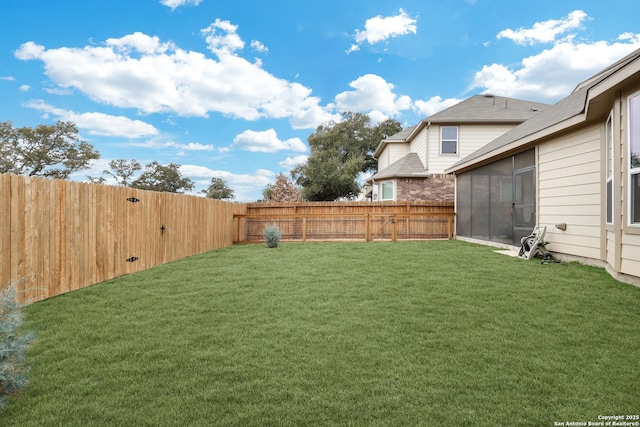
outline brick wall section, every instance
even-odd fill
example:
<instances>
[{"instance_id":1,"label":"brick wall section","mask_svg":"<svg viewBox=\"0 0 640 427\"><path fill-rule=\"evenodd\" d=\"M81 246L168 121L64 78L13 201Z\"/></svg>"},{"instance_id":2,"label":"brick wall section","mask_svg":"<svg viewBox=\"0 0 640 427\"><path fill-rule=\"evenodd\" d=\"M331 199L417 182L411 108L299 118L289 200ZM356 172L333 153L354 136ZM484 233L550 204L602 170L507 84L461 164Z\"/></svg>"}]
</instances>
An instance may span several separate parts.
<instances>
[{"instance_id":1,"label":"brick wall section","mask_svg":"<svg viewBox=\"0 0 640 427\"><path fill-rule=\"evenodd\" d=\"M397 200L414 201L422 200L427 201L455 201L455 192L454 175L435 174L425 178L397 178Z\"/></svg>"}]
</instances>

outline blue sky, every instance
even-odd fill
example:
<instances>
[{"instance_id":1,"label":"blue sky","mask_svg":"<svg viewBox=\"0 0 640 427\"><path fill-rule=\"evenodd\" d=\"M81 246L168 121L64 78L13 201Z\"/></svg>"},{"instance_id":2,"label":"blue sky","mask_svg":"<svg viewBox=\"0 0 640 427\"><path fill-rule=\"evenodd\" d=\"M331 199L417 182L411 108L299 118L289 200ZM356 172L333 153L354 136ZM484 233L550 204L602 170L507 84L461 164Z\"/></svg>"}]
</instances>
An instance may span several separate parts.
<instances>
[{"instance_id":1,"label":"blue sky","mask_svg":"<svg viewBox=\"0 0 640 427\"><path fill-rule=\"evenodd\" d=\"M205 188L212 177L223 177L235 192L237 201L254 201L279 172L287 173L309 155L307 139L319 124L339 119L342 111L366 112L375 122L394 117L406 127L473 94L487 93L552 104L569 94L579 82L640 47L636 0L515 2L510 0L387 0L381 1L325 0L321 2L242 0L67 0L60 2L36 0L0 0L0 121L11 121L15 127L51 124L58 120L75 121L83 138L95 146L102 158L90 169L72 177L83 181L86 175L99 176L110 160L119 158L182 164L181 172L196 182L195 193Z\"/></svg>"}]
</instances>

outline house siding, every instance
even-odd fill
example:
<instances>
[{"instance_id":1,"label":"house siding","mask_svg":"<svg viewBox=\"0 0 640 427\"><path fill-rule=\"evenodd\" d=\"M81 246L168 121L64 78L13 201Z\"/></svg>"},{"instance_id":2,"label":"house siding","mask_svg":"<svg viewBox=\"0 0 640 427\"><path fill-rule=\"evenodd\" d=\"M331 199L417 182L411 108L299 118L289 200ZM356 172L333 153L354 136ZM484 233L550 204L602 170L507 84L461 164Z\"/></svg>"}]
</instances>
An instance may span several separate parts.
<instances>
[{"instance_id":1,"label":"house siding","mask_svg":"<svg viewBox=\"0 0 640 427\"><path fill-rule=\"evenodd\" d=\"M382 170L398 160L409 154L409 145L404 143L397 143L393 144L389 144L387 145L378 159L378 170Z\"/></svg>"},{"instance_id":2,"label":"house siding","mask_svg":"<svg viewBox=\"0 0 640 427\"><path fill-rule=\"evenodd\" d=\"M427 169L433 173L440 174L457 162L461 159L474 152L513 128L516 125L504 124L459 124L458 155L440 155L440 125L433 125L428 128L428 138L429 144ZM418 152L425 164L425 150L423 145ZM422 131L425 132L423 139L426 145L427 130L426 128Z\"/></svg>"},{"instance_id":3,"label":"house siding","mask_svg":"<svg viewBox=\"0 0 640 427\"><path fill-rule=\"evenodd\" d=\"M412 139L409 144L409 152L417 153L419 157L423 164L428 170L428 160L426 152L427 140L428 142L427 136L430 129L424 126ZM433 142L430 140L428 141L431 143Z\"/></svg>"},{"instance_id":4,"label":"house siding","mask_svg":"<svg viewBox=\"0 0 640 427\"><path fill-rule=\"evenodd\" d=\"M620 149L621 155L616 157L621 159L619 166L620 174L614 175L614 185L620 192L618 196L621 203L617 206L621 210L617 213L613 212L617 222L614 229L620 236L619 240L620 244L613 248L619 251L619 272L625 274L640 277L640 227L628 226L629 218L629 183L628 168L629 162L628 151L628 119L627 100L629 96L638 91L640 87L636 86L622 94L620 106L620 144L617 144L616 149ZM620 178L617 184L615 181L619 176Z\"/></svg>"},{"instance_id":5,"label":"house siding","mask_svg":"<svg viewBox=\"0 0 640 427\"><path fill-rule=\"evenodd\" d=\"M540 144L538 148L538 223L547 226L546 240L550 242L549 249L554 252L601 260L601 228L603 222L601 204L601 124L596 124ZM560 223L567 224L566 230L560 230L554 226Z\"/></svg>"}]
</instances>

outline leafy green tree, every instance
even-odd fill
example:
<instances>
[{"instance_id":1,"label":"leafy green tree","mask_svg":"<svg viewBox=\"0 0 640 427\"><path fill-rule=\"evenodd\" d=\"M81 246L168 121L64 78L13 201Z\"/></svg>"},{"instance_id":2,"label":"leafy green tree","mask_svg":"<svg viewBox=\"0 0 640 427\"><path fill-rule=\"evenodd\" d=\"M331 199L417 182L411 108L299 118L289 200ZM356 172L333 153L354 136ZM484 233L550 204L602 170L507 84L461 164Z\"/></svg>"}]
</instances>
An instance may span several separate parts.
<instances>
[{"instance_id":1,"label":"leafy green tree","mask_svg":"<svg viewBox=\"0 0 640 427\"><path fill-rule=\"evenodd\" d=\"M130 186L132 182L132 179L138 171L142 170L142 165L134 159L133 160L117 159L109 162L109 169L103 171L103 174L113 177L119 185L126 186Z\"/></svg>"},{"instance_id":2,"label":"leafy green tree","mask_svg":"<svg viewBox=\"0 0 640 427\"><path fill-rule=\"evenodd\" d=\"M344 113L342 121L338 123L332 122L319 126L314 134L307 138L312 152L306 162L292 170L292 175L296 182L302 189L303 198L312 201L330 201L342 198L354 198L360 191L360 187L356 180L358 175L363 172L377 171L377 162L373 157L374 150L382 140L402 130L401 124L395 120L391 119L374 126L368 116L360 113Z\"/></svg>"},{"instance_id":3,"label":"leafy green tree","mask_svg":"<svg viewBox=\"0 0 640 427\"><path fill-rule=\"evenodd\" d=\"M142 165L134 159L132 160L118 159L109 161L109 169L103 170L103 175L109 176L115 179L117 184L122 186L131 187L132 179L138 171L142 170ZM107 183L107 179L104 177L100 177L86 176L91 183L98 184L103 184Z\"/></svg>"},{"instance_id":4,"label":"leafy green tree","mask_svg":"<svg viewBox=\"0 0 640 427\"><path fill-rule=\"evenodd\" d=\"M183 193L194 188L194 182L190 179L182 176L179 170L180 165L173 163L166 165L162 165L155 161L145 166L145 171L135 180L131 183L130 187L144 190L177 193Z\"/></svg>"},{"instance_id":5,"label":"leafy green tree","mask_svg":"<svg viewBox=\"0 0 640 427\"><path fill-rule=\"evenodd\" d=\"M213 177L209 186L206 190L202 190L202 193L206 194L206 197L209 198L223 200L230 200L235 198L234 191L230 188L225 180L221 178L217 177Z\"/></svg>"},{"instance_id":6,"label":"leafy green tree","mask_svg":"<svg viewBox=\"0 0 640 427\"><path fill-rule=\"evenodd\" d=\"M71 122L58 121L55 125L39 125L35 128L25 127L15 129L10 121L0 122L0 173L11 173L20 175L37 176L60 179L68 179L71 174L77 171L88 168L91 161L100 158L99 152L95 151L92 145L80 139L76 125Z\"/></svg>"}]
</instances>

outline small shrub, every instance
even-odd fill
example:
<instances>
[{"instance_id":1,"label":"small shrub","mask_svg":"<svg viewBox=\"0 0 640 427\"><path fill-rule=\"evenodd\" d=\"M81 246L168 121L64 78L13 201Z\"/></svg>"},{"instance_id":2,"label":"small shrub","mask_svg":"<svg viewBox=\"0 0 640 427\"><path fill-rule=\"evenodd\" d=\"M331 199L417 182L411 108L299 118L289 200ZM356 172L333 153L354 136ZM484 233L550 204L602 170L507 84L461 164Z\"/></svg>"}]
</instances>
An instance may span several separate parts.
<instances>
[{"instance_id":1,"label":"small shrub","mask_svg":"<svg viewBox=\"0 0 640 427\"><path fill-rule=\"evenodd\" d=\"M27 349L34 337L30 334L26 334L19 331L22 321L22 317L21 306L17 303L16 296L16 291L10 286L0 290L0 409L4 408L8 397L22 389L26 383L28 370L25 364L25 354Z\"/></svg>"},{"instance_id":2,"label":"small shrub","mask_svg":"<svg viewBox=\"0 0 640 427\"><path fill-rule=\"evenodd\" d=\"M266 244L268 248L275 248L279 246L281 236L281 232L277 225L273 224L267 224L262 234L265 240Z\"/></svg>"}]
</instances>

